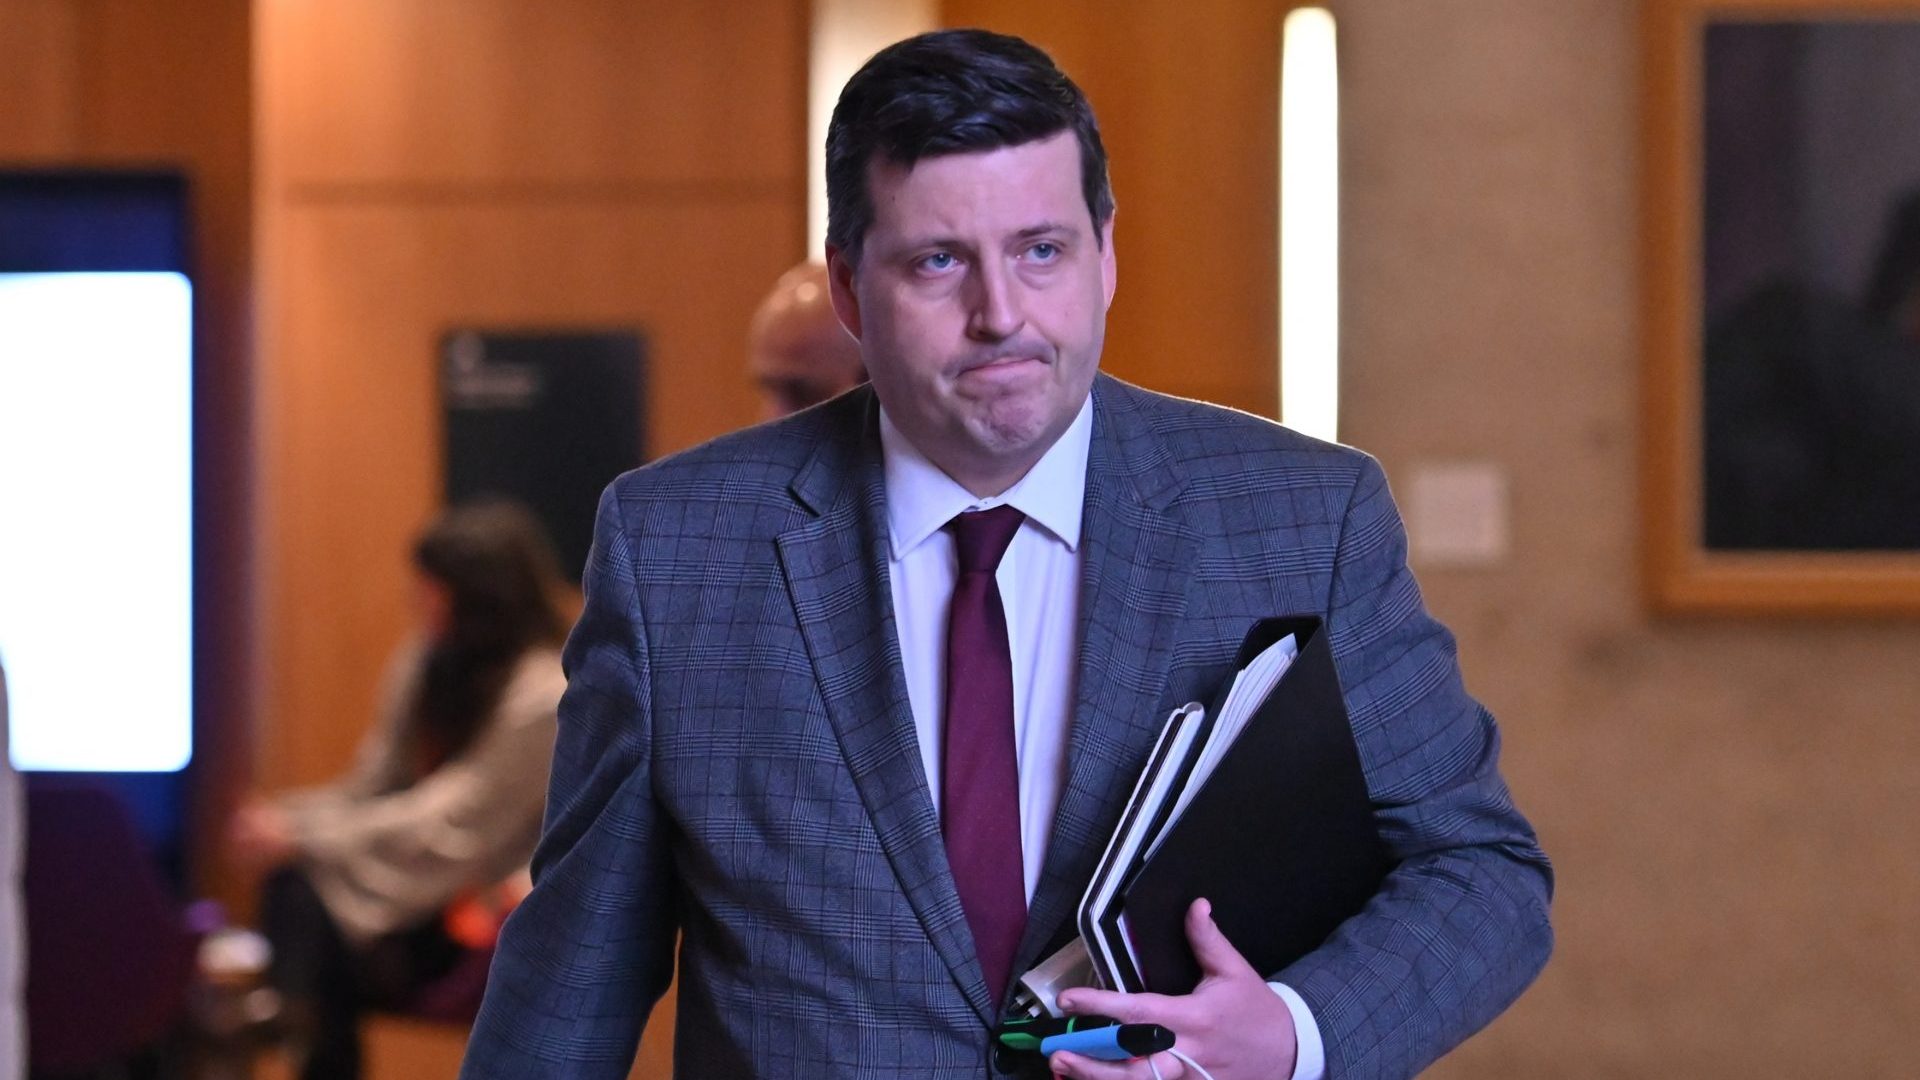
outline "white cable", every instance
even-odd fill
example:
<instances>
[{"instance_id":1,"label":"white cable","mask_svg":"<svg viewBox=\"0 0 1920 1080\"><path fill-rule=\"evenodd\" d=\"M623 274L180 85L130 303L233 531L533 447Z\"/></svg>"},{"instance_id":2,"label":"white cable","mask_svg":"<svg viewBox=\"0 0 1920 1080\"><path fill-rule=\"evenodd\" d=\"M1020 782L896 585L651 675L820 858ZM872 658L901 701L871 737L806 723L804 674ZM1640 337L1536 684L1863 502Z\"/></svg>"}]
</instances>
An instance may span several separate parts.
<instances>
[{"instance_id":1,"label":"white cable","mask_svg":"<svg viewBox=\"0 0 1920 1080\"><path fill-rule=\"evenodd\" d=\"M1214 1080L1211 1074L1202 1066L1189 1056L1177 1049L1168 1049L1169 1053L1196 1073L1203 1080ZM1155 1080L1164 1080L1153 1055L1148 1057L1148 1062Z\"/></svg>"},{"instance_id":2,"label":"white cable","mask_svg":"<svg viewBox=\"0 0 1920 1080\"><path fill-rule=\"evenodd\" d=\"M1193 1059L1177 1049L1171 1049L1167 1051L1191 1069L1198 1073L1202 1080L1215 1080L1210 1073Z\"/></svg>"}]
</instances>

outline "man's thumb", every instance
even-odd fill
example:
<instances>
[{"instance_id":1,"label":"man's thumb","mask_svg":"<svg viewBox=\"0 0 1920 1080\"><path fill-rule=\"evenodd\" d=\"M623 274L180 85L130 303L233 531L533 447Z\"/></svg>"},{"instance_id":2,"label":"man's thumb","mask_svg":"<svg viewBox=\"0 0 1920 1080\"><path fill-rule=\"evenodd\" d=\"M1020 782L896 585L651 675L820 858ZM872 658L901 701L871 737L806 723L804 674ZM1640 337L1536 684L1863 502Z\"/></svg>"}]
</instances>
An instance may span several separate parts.
<instances>
[{"instance_id":1,"label":"man's thumb","mask_svg":"<svg viewBox=\"0 0 1920 1080\"><path fill-rule=\"evenodd\" d=\"M1194 901L1187 914L1186 929L1191 947L1204 976L1222 976L1251 971L1251 966L1233 946L1213 920L1210 901L1202 898Z\"/></svg>"}]
</instances>

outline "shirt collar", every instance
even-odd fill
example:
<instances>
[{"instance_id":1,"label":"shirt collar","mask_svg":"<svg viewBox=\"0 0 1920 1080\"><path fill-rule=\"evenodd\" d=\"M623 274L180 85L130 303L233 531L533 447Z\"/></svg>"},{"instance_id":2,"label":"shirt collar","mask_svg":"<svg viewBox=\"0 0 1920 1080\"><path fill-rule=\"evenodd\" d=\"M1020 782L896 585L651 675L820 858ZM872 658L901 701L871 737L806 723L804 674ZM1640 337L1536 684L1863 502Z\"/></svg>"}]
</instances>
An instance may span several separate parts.
<instances>
[{"instance_id":1,"label":"shirt collar","mask_svg":"<svg viewBox=\"0 0 1920 1080\"><path fill-rule=\"evenodd\" d=\"M1090 393L1068 428L1020 480L998 497L978 499L926 457L893 423L882 406L880 424L892 559L900 559L961 512L1009 504L1074 551L1080 538L1092 425L1092 406Z\"/></svg>"}]
</instances>

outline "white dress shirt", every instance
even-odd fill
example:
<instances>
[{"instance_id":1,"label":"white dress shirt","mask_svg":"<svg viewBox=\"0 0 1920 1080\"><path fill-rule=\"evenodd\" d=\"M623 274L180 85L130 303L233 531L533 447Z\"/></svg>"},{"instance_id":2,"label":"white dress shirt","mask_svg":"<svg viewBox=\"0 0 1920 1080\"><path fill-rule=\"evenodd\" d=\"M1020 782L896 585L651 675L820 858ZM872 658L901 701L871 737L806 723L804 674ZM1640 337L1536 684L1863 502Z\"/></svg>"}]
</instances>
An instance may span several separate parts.
<instances>
[{"instance_id":1,"label":"white dress shirt","mask_svg":"<svg viewBox=\"0 0 1920 1080\"><path fill-rule=\"evenodd\" d=\"M919 452L882 411L881 424L891 548L888 572L908 691L934 807L941 809L941 756L948 612L958 573L954 540L944 526L959 513L1008 504L1026 515L995 572L1007 620L1012 673L1024 881L1029 903L1036 888L1065 774L1066 750L1077 679L1080 560L1078 550L1092 421L1090 398L1067 430L1022 479L998 497L978 499Z\"/></svg>"},{"instance_id":2,"label":"white dress shirt","mask_svg":"<svg viewBox=\"0 0 1920 1080\"><path fill-rule=\"evenodd\" d=\"M944 526L959 513L1009 504L1026 515L995 572L1009 629L1024 880L1029 903L1038 882L1064 779L1079 657L1080 536L1093 423L1090 396L1065 432L1018 482L997 497L977 498L920 452L882 409L880 424L888 511L890 587L910 703L935 812L941 811L941 755L948 609L958 574L954 541ZM1324 1049L1309 1007L1290 987L1270 982L1292 1014L1300 1047L1292 1080L1319 1080L1324 1072Z\"/></svg>"}]
</instances>

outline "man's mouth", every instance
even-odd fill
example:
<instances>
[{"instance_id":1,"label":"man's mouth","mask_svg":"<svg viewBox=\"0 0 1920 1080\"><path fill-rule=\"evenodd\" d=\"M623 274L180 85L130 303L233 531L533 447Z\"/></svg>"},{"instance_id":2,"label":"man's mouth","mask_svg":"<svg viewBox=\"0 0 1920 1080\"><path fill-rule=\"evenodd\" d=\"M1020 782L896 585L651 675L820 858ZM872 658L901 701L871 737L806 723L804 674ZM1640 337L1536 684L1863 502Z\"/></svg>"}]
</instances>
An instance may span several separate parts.
<instances>
[{"instance_id":1,"label":"man's mouth","mask_svg":"<svg viewBox=\"0 0 1920 1080\"><path fill-rule=\"evenodd\" d=\"M972 362L962 367L960 374L992 374L1023 369L1026 365L1045 363L1041 356L1033 354L1022 354L996 357L982 361Z\"/></svg>"}]
</instances>

